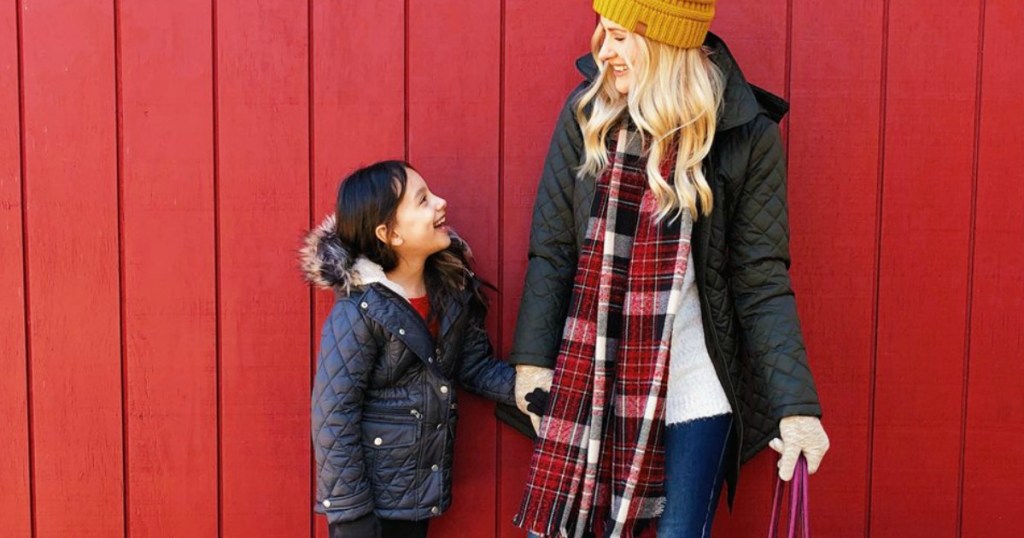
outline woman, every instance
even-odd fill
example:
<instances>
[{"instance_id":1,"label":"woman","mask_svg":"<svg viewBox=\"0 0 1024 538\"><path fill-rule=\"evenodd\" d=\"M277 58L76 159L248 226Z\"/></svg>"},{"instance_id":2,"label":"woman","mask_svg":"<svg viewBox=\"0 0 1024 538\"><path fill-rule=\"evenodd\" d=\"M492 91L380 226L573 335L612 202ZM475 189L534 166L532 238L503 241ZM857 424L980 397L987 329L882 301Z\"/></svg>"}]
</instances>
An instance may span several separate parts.
<instances>
[{"instance_id":1,"label":"woman","mask_svg":"<svg viewBox=\"0 0 1024 538\"><path fill-rule=\"evenodd\" d=\"M777 123L788 108L784 101L747 83L724 43L707 31L714 13L714 0L595 0L594 8L601 17L592 41L592 53L576 63L587 80L570 96L559 119L535 203L527 275L510 361L517 365L517 406L533 412L526 395L551 388L533 457L526 492L516 523L538 536L636 536L708 536L722 482L727 480L732 503L741 464L769 444L782 454L779 474L788 481L801 452L814 473L828 447L815 386L808 368L790 280L784 153Z\"/></svg>"}]
</instances>

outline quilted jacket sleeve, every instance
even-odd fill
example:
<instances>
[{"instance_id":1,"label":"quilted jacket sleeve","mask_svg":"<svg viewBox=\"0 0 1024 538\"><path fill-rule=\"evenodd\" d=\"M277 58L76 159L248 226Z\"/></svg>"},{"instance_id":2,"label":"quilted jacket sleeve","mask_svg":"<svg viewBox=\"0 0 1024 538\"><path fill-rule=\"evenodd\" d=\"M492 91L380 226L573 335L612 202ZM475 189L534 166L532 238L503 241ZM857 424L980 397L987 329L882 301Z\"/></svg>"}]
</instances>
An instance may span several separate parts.
<instances>
[{"instance_id":1,"label":"quilted jacket sleeve","mask_svg":"<svg viewBox=\"0 0 1024 538\"><path fill-rule=\"evenodd\" d=\"M728 240L732 288L738 317L748 356L765 381L773 417L777 419L793 415L821 416L821 410L812 376L808 366L795 300L788 271L790 261L785 159L778 124L760 115L751 125L751 152L746 178L736 201Z\"/></svg>"},{"instance_id":2,"label":"quilted jacket sleeve","mask_svg":"<svg viewBox=\"0 0 1024 538\"><path fill-rule=\"evenodd\" d=\"M318 483L318 510L330 512L330 522L348 522L373 512L374 506L371 486L365 469L360 426L363 396L376 358L380 351L379 346L366 319L353 302L344 300L336 303L323 328L319 359L313 387L311 422Z\"/></svg>"},{"instance_id":3,"label":"quilted jacket sleeve","mask_svg":"<svg viewBox=\"0 0 1024 538\"><path fill-rule=\"evenodd\" d=\"M548 150L533 209L527 269L510 358L511 364L524 364L554 368L568 310L578 258L573 203L576 178L575 173L580 163L583 145L582 137L574 112L576 96L582 89L582 84L567 100L561 112Z\"/></svg>"},{"instance_id":4,"label":"quilted jacket sleeve","mask_svg":"<svg viewBox=\"0 0 1024 538\"><path fill-rule=\"evenodd\" d=\"M490 340L484 325L484 316L470 313L463 350L463 360L459 374L460 383L469 391L497 402L514 405L514 367L495 358Z\"/></svg>"}]
</instances>

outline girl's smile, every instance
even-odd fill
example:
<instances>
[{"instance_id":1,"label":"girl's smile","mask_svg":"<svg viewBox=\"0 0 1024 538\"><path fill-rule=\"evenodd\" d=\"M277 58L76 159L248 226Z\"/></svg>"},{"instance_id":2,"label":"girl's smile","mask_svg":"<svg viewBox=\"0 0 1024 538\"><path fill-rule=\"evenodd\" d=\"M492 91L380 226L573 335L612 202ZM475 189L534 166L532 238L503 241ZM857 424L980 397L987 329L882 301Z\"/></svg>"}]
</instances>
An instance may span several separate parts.
<instances>
[{"instance_id":1,"label":"girl's smile","mask_svg":"<svg viewBox=\"0 0 1024 538\"><path fill-rule=\"evenodd\" d=\"M407 181L405 191L397 209L391 233L391 245L401 258L412 259L425 258L448 247L451 241L447 224L447 201L431 192L422 176L414 169L406 169Z\"/></svg>"}]
</instances>

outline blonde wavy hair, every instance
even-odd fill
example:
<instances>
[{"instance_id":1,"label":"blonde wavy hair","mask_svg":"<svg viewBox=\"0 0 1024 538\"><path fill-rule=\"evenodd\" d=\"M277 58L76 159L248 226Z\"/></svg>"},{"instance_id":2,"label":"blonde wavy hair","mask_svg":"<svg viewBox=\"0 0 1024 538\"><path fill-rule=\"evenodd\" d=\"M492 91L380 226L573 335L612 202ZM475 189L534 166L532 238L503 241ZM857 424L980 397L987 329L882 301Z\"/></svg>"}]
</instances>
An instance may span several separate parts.
<instances>
[{"instance_id":1,"label":"blonde wavy hair","mask_svg":"<svg viewBox=\"0 0 1024 538\"><path fill-rule=\"evenodd\" d=\"M717 125L717 114L722 102L724 87L723 75L709 58L709 51L703 48L683 49L637 36L638 66L624 59L636 76L636 84L627 96L616 91L609 67L598 60L600 73L581 96L576 106L576 115L583 133L585 157L578 172L578 177L597 176L609 165L605 142L610 131L619 125L623 111L627 111L642 135L647 153L646 176L658 204L657 219L676 218L687 208L695 220L698 216L697 197L704 216L711 214L712 193L701 164L710 151ZM673 186L661 175L660 165L663 157L670 154L674 143L677 147ZM606 32L599 24L591 40L592 53L597 60ZM592 109L588 117L584 110L591 105Z\"/></svg>"}]
</instances>

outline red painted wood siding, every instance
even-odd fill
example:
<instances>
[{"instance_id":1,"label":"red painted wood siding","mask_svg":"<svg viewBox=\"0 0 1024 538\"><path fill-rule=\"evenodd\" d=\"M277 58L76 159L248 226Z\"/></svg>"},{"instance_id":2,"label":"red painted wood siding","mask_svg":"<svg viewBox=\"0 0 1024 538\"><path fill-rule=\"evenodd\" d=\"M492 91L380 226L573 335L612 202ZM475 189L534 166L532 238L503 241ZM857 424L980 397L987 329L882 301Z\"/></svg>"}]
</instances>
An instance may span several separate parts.
<instances>
[{"instance_id":1,"label":"red painted wood siding","mask_svg":"<svg viewBox=\"0 0 1024 538\"><path fill-rule=\"evenodd\" d=\"M0 10L0 457L0 537L224 536L327 537L323 518L313 516L308 397L319 331L332 297L310 291L297 276L294 254L303 232L331 211L338 179L356 166L385 158L408 158L449 203L452 221L474 247L480 273L499 287L488 325L499 352L508 352L522 283L534 192L558 109L578 78L571 63L587 49L595 18L587 0L380 0L369 2L201 0L123 2L18 0ZM1017 55L1024 8L1018 0L826 2L807 0L722 0L714 30L726 38L750 80L789 98L793 109L783 126L788 148L794 286L834 449L812 482L813 528L821 536L1012 536L1024 523L1024 399L1019 397L1024 349L1024 155L1015 145L1024 135L1024 69ZM509 522L518 505L531 445L493 418L491 403L467 396L456 449L455 504L432 528L432 537L523 537ZM758 536L766 526L774 457L765 452L746 467L734 513L720 508L715 536Z\"/></svg>"}]
</instances>

